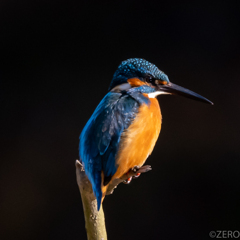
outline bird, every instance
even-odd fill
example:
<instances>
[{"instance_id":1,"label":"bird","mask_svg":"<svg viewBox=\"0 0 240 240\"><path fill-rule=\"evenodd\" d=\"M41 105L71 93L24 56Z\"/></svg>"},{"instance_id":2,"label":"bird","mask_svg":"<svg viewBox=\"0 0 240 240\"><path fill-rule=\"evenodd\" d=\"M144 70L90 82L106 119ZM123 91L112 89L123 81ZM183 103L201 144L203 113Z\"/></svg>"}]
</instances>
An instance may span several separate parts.
<instances>
[{"instance_id":1,"label":"bird","mask_svg":"<svg viewBox=\"0 0 240 240\"><path fill-rule=\"evenodd\" d=\"M126 174L132 169L142 167L148 157L152 152L159 135L161 129L162 117L159 103L156 97L163 94L180 95L206 103L213 104L210 100L194 92L170 82L168 76L155 65L144 59L138 58L131 58L121 62L113 76L108 92L99 104L86 124L81 133L79 139L79 155L85 170L85 172L92 186L93 192L97 200L97 209L99 210L109 185L113 180L117 179Z\"/></svg>"}]
</instances>

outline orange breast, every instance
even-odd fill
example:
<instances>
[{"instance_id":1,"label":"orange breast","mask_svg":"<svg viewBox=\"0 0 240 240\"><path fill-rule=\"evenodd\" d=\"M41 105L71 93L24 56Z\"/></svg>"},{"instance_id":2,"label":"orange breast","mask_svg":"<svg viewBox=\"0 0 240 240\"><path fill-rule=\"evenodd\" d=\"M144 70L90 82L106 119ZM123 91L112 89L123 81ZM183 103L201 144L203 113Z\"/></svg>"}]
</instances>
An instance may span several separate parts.
<instances>
[{"instance_id":1,"label":"orange breast","mask_svg":"<svg viewBox=\"0 0 240 240\"><path fill-rule=\"evenodd\" d=\"M117 171L112 179L119 178L128 171L135 166L142 166L145 162L147 158L151 153L154 147L160 132L162 119L159 104L156 98L150 98L150 105L143 104L140 108L139 112L133 122L127 130L122 135L120 148L116 159L116 164L118 167Z\"/></svg>"}]
</instances>

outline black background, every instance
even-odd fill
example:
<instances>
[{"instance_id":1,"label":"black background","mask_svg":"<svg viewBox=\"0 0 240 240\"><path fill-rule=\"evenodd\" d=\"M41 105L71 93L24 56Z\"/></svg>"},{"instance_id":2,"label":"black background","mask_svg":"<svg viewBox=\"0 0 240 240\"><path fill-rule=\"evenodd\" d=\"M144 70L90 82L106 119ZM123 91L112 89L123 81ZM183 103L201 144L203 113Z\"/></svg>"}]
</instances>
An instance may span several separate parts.
<instances>
[{"instance_id":1,"label":"black background","mask_svg":"<svg viewBox=\"0 0 240 240\"><path fill-rule=\"evenodd\" d=\"M162 130L154 151L147 161L154 168L151 172L143 175L128 186L121 184L112 196L105 197L104 208L109 239L210 239L209 232L216 230L240 230L240 151L239 144L240 100L239 96L240 80L240 16L237 1L196 2L136 1L8 1L0 1L0 97L1 101L0 216L0 239L86 239L81 199L75 179L75 161L78 157L78 138L82 129L99 102L107 92L113 73L122 60L134 57L144 58L155 64L168 75L172 82L197 92L215 102L213 106L175 96L159 96L163 118Z\"/></svg>"}]
</instances>

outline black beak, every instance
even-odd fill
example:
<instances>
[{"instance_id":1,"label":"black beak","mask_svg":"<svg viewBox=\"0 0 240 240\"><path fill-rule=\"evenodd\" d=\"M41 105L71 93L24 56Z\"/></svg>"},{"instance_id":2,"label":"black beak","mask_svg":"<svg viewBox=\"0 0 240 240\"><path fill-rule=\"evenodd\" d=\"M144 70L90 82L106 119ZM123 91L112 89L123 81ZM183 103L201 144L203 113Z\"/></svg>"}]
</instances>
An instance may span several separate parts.
<instances>
[{"instance_id":1,"label":"black beak","mask_svg":"<svg viewBox=\"0 0 240 240\"><path fill-rule=\"evenodd\" d=\"M177 85L172 83L168 83L170 84L162 85L159 84L158 87L159 90L170 94L177 95L185 96L185 97L199 101L211 104L212 106L213 104L214 103L204 97L192 91Z\"/></svg>"}]
</instances>

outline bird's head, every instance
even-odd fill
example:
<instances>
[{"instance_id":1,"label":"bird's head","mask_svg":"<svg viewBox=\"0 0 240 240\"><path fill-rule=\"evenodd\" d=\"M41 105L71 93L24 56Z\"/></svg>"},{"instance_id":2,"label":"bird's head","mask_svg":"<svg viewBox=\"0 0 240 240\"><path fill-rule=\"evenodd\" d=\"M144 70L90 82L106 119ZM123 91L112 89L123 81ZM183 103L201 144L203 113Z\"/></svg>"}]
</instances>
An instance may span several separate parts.
<instances>
[{"instance_id":1,"label":"bird's head","mask_svg":"<svg viewBox=\"0 0 240 240\"><path fill-rule=\"evenodd\" d=\"M132 58L122 62L114 74L113 78L110 85L109 90L114 91L124 90L128 90L131 88L136 88L143 93L147 94L151 98L161 94L171 94L180 95L200 101L205 102L212 104L212 102L198 94L189 90L179 86L170 82L167 75L156 67L155 65L143 59L137 58Z\"/></svg>"}]
</instances>

